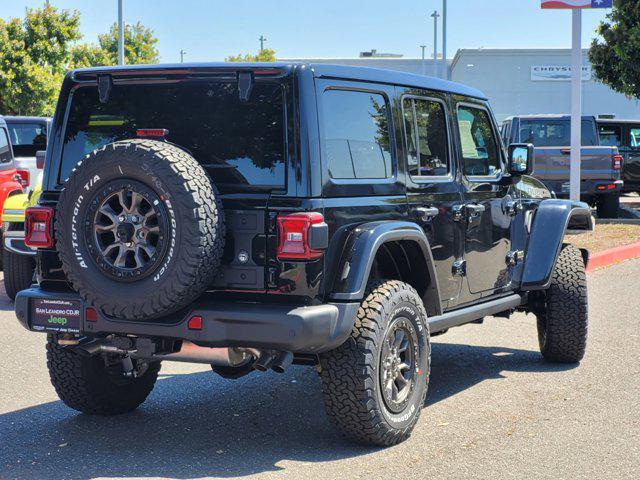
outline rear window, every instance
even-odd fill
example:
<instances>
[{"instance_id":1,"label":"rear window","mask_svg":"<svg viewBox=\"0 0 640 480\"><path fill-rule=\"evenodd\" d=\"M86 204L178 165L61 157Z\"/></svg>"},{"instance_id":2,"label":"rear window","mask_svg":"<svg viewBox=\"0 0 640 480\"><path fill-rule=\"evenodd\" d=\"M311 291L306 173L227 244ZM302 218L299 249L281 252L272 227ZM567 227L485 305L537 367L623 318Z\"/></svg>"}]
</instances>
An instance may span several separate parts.
<instances>
[{"instance_id":1,"label":"rear window","mask_svg":"<svg viewBox=\"0 0 640 480\"><path fill-rule=\"evenodd\" d=\"M9 133L14 150L14 154L19 157L30 156L35 156L37 150L46 150L47 138L46 125L35 123L8 123L8 127Z\"/></svg>"},{"instance_id":2,"label":"rear window","mask_svg":"<svg viewBox=\"0 0 640 480\"><path fill-rule=\"evenodd\" d=\"M60 181L65 181L79 160L92 151L117 140L135 138L137 128L163 128L169 130L166 140L189 150L194 157L207 171L221 191L234 191L252 189L283 189L285 185L285 141L283 85L275 83L255 83L248 102L240 102L236 83L211 82L190 82L171 84L113 86L107 104L99 103L97 87L80 87L73 95L64 140Z\"/></svg>"},{"instance_id":3,"label":"rear window","mask_svg":"<svg viewBox=\"0 0 640 480\"><path fill-rule=\"evenodd\" d=\"M622 128L619 126L599 125L599 131L600 145L605 146L611 146L620 147L622 143Z\"/></svg>"},{"instance_id":4,"label":"rear window","mask_svg":"<svg viewBox=\"0 0 640 480\"><path fill-rule=\"evenodd\" d=\"M531 143L537 147L558 147L569 146L571 143L571 132L570 121L562 119L556 120L520 120L520 142L525 143ZM599 142L591 121L582 120L582 146L598 146Z\"/></svg>"}]
</instances>

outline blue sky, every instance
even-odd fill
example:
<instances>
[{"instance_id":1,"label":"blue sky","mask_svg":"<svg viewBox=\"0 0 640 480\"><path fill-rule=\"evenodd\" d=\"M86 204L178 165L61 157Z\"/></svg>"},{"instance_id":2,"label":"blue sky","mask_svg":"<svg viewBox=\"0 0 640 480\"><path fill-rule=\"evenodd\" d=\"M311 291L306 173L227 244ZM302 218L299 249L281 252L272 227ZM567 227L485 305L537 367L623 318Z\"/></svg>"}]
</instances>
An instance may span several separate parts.
<instances>
[{"instance_id":1,"label":"blue sky","mask_svg":"<svg viewBox=\"0 0 640 480\"><path fill-rule=\"evenodd\" d=\"M432 51L433 22L429 15L435 9L441 10L442 0L372 0L366 1L332 0L125 0L125 18L127 22L141 21L156 32L162 62L179 62L179 50L185 49L187 61L216 61L235 53L255 52L259 47L258 37L263 33L268 39L267 46L276 50L278 57L355 57L361 51L374 48L382 52L401 53L408 57L419 57L421 44L428 45L427 51ZM489 48L570 47L571 12L567 11L541 10L539 0L449 0L449 15L448 56L452 56L458 48ZM95 42L98 33L105 32L116 18L117 0L49 0L56 7L78 9L82 16L82 27L86 40ZM0 14L4 18L23 15L25 7L41 6L45 0L0 0ZM587 47L599 21L604 18L605 10L584 11L583 20L583 43Z\"/></svg>"}]
</instances>

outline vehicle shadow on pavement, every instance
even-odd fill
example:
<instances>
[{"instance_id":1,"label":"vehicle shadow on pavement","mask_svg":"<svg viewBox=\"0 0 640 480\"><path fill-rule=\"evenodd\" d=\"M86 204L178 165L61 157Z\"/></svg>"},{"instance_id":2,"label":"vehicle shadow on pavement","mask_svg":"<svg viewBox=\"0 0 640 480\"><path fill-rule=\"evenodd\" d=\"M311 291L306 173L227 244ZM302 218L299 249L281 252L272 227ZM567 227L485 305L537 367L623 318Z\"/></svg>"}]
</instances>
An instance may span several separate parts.
<instances>
[{"instance_id":1,"label":"vehicle shadow on pavement","mask_svg":"<svg viewBox=\"0 0 640 480\"><path fill-rule=\"evenodd\" d=\"M312 367L292 367L283 375L254 373L235 382L225 380L208 371L177 375L162 375L147 402L136 412L114 417L92 417L75 412L56 401L0 415L0 478L61 478L84 479L99 477L158 477L187 478L213 476L230 478L286 469L280 462L326 462L375 453L377 449L354 445L342 439L331 426L323 410L319 379ZM427 404L440 402L486 379L500 378L502 371L518 371L555 372L569 367L543 363L538 352L442 343L435 343L433 349L433 371ZM429 415L423 415L419 423L429 422Z\"/></svg>"}]
</instances>

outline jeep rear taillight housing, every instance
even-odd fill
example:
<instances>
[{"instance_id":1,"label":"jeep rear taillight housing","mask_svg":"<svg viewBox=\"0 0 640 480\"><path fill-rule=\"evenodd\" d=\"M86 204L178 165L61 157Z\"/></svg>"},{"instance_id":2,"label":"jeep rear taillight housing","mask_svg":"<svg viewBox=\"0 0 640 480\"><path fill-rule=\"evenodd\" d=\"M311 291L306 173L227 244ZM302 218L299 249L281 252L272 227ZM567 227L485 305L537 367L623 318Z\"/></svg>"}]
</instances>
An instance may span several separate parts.
<instances>
[{"instance_id":1,"label":"jeep rear taillight housing","mask_svg":"<svg viewBox=\"0 0 640 480\"><path fill-rule=\"evenodd\" d=\"M16 174L18 177L17 179L21 184L23 188L27 188L29 186L30 180L30 174L29 170L23 170L19 169Z\"/></svg>"},{"instance_id":2,"label":"jeep rear taillight housing","mask_svg":"<svg viewBox=\"0 0 640 480\"><path fill-rule=\"evenodd\" d=\"M613 155L612 158L612 168L615 170L620 170L622 167L623 160L623 156L621 155Z\"/></svg>"},{"instance_id":3,"label":"jeep rear taillight housing","mask_svg":"<svg viewBox=\"0 0 640 480\"><path fill-rule=\"evenodd\" d=\"M315 212L303 212L283 215L279 215L277 219L279 239L277 250L277 259L282 260L302 261L317 259L323 255L323 251L314 247L310 241L311 233L311 229L315 226L326 225L322 214Z\"/></svg>"},{"instance_id":4,"label":"jeep rear taillight housing","mask_svg":"<svg viewBox=\"0 0 640 480\"><path fill-rule=\"evenodd\" d=\"M36 207L28 207L25 212L25 243L28 247L37 248L52 248L54 244L52 232L52 222L55 210L51 207L34 206Z\"/></svg>"}]
</instances>

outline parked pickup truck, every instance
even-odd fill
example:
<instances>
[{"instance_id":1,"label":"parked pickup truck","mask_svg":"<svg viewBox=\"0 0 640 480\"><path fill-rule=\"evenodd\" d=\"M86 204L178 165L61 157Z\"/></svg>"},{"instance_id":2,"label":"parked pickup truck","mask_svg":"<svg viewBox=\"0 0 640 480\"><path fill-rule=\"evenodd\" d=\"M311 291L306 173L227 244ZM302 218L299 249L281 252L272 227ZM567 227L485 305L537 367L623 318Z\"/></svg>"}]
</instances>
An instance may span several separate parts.
<instances>
[{"instance_id":1,"label":"parked pickup truck","mask_svg":"<svg viewBox=\"0 0 640 480\"><path fill-rule=\"evenodd\" d=\"M630 120L610 119L598 118L599 136L601 145L614 146L618 148L623 158L622 178L624 183L622 192L636 192L640 194L640 120Z\"/></svg>"},{"instance_id":2,"label":"parked pickup truck","mask_svg":"<svg viewBox=\"0 0 640 480\"><path fill-rule=\"evenodd\" d=\"M534 144L536 158L534 176L540 180L560 198L569 198L570 142L570 116L562 115L533 115L511 117L504 121L502 128L502 137L506 144L522 142ZM581 200L597 207L598 216L602 218L616 218L618 213L620 193L624 187L621 172L623 160L616 146L601 146L595 117L585 116L582 120L581 189Z\"/></svg>"}]
</instances>

